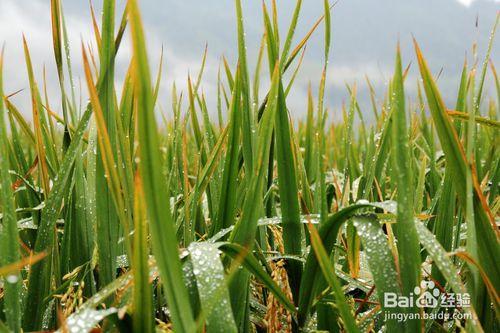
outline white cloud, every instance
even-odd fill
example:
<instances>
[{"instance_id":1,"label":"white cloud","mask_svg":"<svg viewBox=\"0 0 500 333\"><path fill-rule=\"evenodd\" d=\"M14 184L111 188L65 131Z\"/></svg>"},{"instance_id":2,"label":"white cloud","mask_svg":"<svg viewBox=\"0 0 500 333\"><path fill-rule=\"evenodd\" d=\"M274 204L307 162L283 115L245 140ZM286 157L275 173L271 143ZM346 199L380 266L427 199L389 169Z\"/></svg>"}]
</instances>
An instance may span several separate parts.
<instances>
[{"instance_id":1,"label":"white cloud","mask_svg":"<svg viewBox=\"0 0 500 333\"><path fill-rule=\"evenodd\" d=\"M458 2L467 7L468 7L477 0L457 0ZM489 1L500 2L500 0L487 0Z\"/></svg>"},{"instance_id":2,"label":"white cloud","mask_svg":"<svg viewBox=\"0 0 500 333\"><path fill-rule=\"evenodd\" d=\"M466 6L470 6L475 0L457 0L457 1Z\"/></svg>"},{"instance_id":3,"label":"white cloud","mask_svg":"<svg viewBox=\"0 0 500 333\"><path fill-rule=\"evenodd\" d=\"M201 89L205 93L210 110L215 113L217 70L221 53L225 53L235 67L234 39L219 40L222 31L227 30L226 21L217 16L212 22L206 18L206 10L199 10L203 1L180 2L173 0L150 0L143 5L152 76L156 76L162 43L165 50L165 65L159 102L167 114L171 116L170 105L171 84L175 81L179 92L183 91L186 98L186 84L188 71L195 78L199 69L205 39L209 44L209 52ZM4 82L6 94L25 88L13 101L29 119L31 112L27 75L22 46L22 33L26 34L38 83L42 86L42 69L46 66L49 95L52 108L60 114L60 97L52 47L50 19L50 0L0 0L0 45L6 41L5 78ZM328 75L328 86L330 99L337 107L346 95L345 83L357 83L361 90L365 86L365 73L377 90L384 87L392 72L392 55L386 57L384 50L394 45L388 45L384 25L377 24L360 26L362 34L355 34L350 20L345 20L349 13L349 6L340 6L339 10L346 10L344 16L337 16L334 27L333 56ZM448 43L446 48L428 48L426 54L433 64L449 63L446 77L440 78L440 83L454 93L455 82L448 83L447 77L455 77L460 67L461 59L457 64L449 54L459 55L476 36L469 32L473 27L461 29L463 22L473 22L475 15L474 10L460 10L458 17L450 17L446 24L455 33L451 34L440 25L443 21L427 15L420 15L410 22L424 22L420 24L405 25L407 20L398 23L398 29L415 32L422 41L422 45L436 45L438 40L444 40ZM82 75L80 41L94 41L89 10L73 1L67 1L70 11L66 11L66 21L71 44L73 69L76 85L79 90L79 79ZM304 115L308 82L312 80L314 90L322 69L320 58L321 39L313 37L289 101L297 115ZM131 54L129 36L125 36L117 59L116 90L120 95L124 72L128 67ZM153 15L158 8L150 4L166 6L192 12L195 22L199 22L197 30L189 31L193 24L193 20L182 25L168 17L169 13ZM460 3L474 7L474 0L450 0L445 4L461 7ZM302 19L314 22L316 13L305 11ZM371 13L362 12L361 7L356 9L361 18L370 17ZM368 37L371 30L378 32L371 38L378 42L375 46ZM251 45L252 28L248 28L247 42ZM253 34L258 43L261 31L256 28ZM429 25L440 34L430 34L427 30ZM261 92L263 96L267 85L263 78ZM83 79L83 101L87 95ZM257 11L248 18L256 20ZM359 98L369 99L363 91ZM407 1L420 7L417 0ZM486 45L486 36L478 45ZM412 89L412 80L408 81L408 90ZM98 14L101 7L96 4L95 9ZM483 11L482 17L492 15ZM182 18L182 13L171 14ZM202 30L198 27L202 24L207 25ZM448 53L443 53L442 49L452 50ZM401 6L396 10L400 11L406 6ZM487 30L481 37L489 35ZM480 0L490 2L499 0Z\"/></svg>"},{"instance_id":4,"label":"white cloud","mask_svg":"<svg viewBox=\"0 0 500 333\"><path fill-rule=\"evenodd\" d=\"M57 77L52 45L49 2L32 1L28 2L10 0L2 0L0 4L0 43L5 43L4 76L5 94L21 89L25 89L14 99L23 113L28 116L31 112L28 81L21 35L25 35L30 53L36 77L39 87L43 87L42 75L44 65L46 68L49 97L57 94ZM76 54L80 49L80 37L87 39L90 34L85 24L79 17L67 16L68 35L70 36L72 53ZM54 98L51 104L56 104Z\"/></svg>"},{"instance_id":5,"label":"white cloud","mask_svg":"<svg viewBox=\"0 0 500 333\"><path fill-rule=\"evenodd\" d=\"M55 112L61 113L59 104L60 98L60 93L52 45L50 14L50 2L33 0L28 2L13 0L0 0L0 45L5 43L4 76L4 88L6 95L21 89L25 89L12 99L26 118L31 119L31 105L28 80L22 43L22 34L26 37L32 60L36 78L39 88L43 89L43 67L46 67L47 87L50 103ZM79 15L65 15L66 23L70 45L72 66L78 99L80 77L82 84L82 100L86 100L87 96L81 61L81 42L95 44L91 25L90 10ZM190 69L192 76L196 76L202 59L186 59L175 54L175 48L164 45L164 74L162 78L162 89L159 101L168 111L170 94L172 83L176 81L179 91L186 91L187 74ZM131 45L130 38L127 33L123 39L116 61L116 90L119 95L122 88L123 79L131 58ZM146 35L152 75L155 80L160 57L162 42L154 30L146 28ZM206 76L202 88L207 95L212 96L216 90L216 60L209 57L207 61Z\"/></svg>"},{"instance_id":6,"label":"white cloud","mask_svg":"<svg viewBox=\"0 0 500 333\"><path fill-rule=\"evenodd\" d=\"M382 68L375 63L363 63L358 65L350 64L340 64L336 66L332 66L329 71L327 82L334 87L342 89L345 88L345 84L360 83L365 83L365 75L373 85L378 86L387 84L392 74L391 68Z\"/></svg>"}]
</instances>

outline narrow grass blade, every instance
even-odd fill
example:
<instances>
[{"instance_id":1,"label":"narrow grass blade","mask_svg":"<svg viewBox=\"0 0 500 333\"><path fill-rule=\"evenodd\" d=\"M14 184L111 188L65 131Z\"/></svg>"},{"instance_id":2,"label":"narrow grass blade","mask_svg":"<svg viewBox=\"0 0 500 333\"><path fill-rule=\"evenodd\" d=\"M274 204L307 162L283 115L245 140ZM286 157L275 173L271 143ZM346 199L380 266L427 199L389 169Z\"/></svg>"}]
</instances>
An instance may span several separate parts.
<instances>
[{"instance_id":1,"label":"narrow grass blade","mask_svg":"<svg viewBox=\"0 0 500 333\"><path fill-rule=\"evenodd\" d=\"M312 248L313 248L321 270L331 288L332 288L338 311L339 312L345 326L345 330L348 332L360 332L356 324L356 322L347 303L342 289L340 283L335 274L334 269L330 261L329 255L322 244L319 234L312 224L309 224L308 227L310 232Z\"/></svg>"},{"instance_id":2,"label":"narrow grass blade","mask_svg":"<svg viewBox=\"0 0 500 333\"><path fill-rule=\"evenodd\" d=\"M213 243L198 243L194 242L189 246L189 250L198 289L202 309L206 318L207 332L237 332L237 330L230 303L230 299L224 274L224 268L220 260L219 255L218 245Z\"/></svg>"},{"instance_id":3,"label":"narrow grass blade","mask_svg":"<svg viewBox=\"0 0 500 333\"><path fill-rule=\"evenodd\" d=\"M133 320L134 330L138 332L150 333L154 332L153 307L153 299L151 287L149 280L149 273L148 256L149 252L148 247L148 229L146 217L146 211L144 195L142 191L142 183L139 175L137 174L135 180L134 230L133 262L132 266L134 278L134 305Z\"/></svg>"},{"instance_id":4,"label":"narrow grass blade","mask_svg":"<svg viewBox=\"0 0 500 333\"><path fill-rule=\"evenodd\" d=\"M392 88L392 100L391 102L393 110L392 117L392 137L393 149L392 153L394 169L397 188L397 200L398 204L397 217L397 221L394 229L397 240L399 266L401 278L403 295L408 297L420 281L420 263L419 256L420 250L413 217L414 207L414 178L411 166L411 151L406 122L406 111L400 50L398 45L396 60L396 65ZM421 324L418 320L409 320L405 325L406 332L414 332L418 331ZM419 311L415 306L407 310L417 314Z\"/></svg>"},{"instance_id":5,"label":"narrow grass blade","mask_svg":"<svg viewBox=\"0 0 500 333\"><path fill-rule=\"evenodd\" d=\"M468 251L476 261L481 262L485 271L492 279L496 289L500 288L500 274L496 259L500 254L500 248L498 242L498 233L490 211L478 182L474 169L470 168L466 158L464 149L453 126L446 112L446 108L434 80L418 46L415 40L415 46L417 57L430 111L435 123L437 132L446 157L447 163L455 181L456 191L462 208L474 218L469 219L467 247ZM483 317L482 305L487 303L485 287L476 268L470 267L474 277L474 281L471 285L473 303L481 321ZM467 193L467 186L463 180L470 177L472 183L471 193ZM472 206L466 202L472 202Z\"/></svg>"},{"instance_id":6,"label":"narrow grass blade","mask_svg":"<svg viewBox=\"0 0 500 333\"><path fill-rule=\"evenodd\" d=\"M9 144L5 119L5 112L3 100L3 48L0 52L0 199L3 216L0 226L0 251L2 254L0 257L0 265L4 266L17 262L20 258L19 243L19 239L17 227L17 218L15 210L14 194L12 190L11 177L9 173L10 168L9 161ZM21 332L21 274L17 271L12 273L5 279L4 290L4 310L6 317L8 326L12 332Z\"/></svg>"},{"instance_id":7,"label":"narrow grass blade","mask_svg":"<svg viewBox=\"0 0 500 333\"><path fill-rule=\"evenodd\" d=\"M247 249L237 244L226 242L220 244L219 249L235 260L241 260L243 266L259 280L264 284L266 288L270 290L290 312L296 312L295 306L293 304L287 297L280 288L265 271L254 255L250 254Z\"/></svg>"},{"instance_id":8,"label":"narrow grass blade","mask_svg":"<svg viewBox=\"0 0 500 333\"><path fill-rule=\"evenodd\" d=\"M241 105L242 121L241 125L242 131L242 148L246 170L252 170L253 168L255 127L253 113L250 102L251 97L247 64L247 60L245 39L244 24L241 0L235 0L236 10L237 27L238 45L238 56L240 75L239 79L241 80L240 86L242 102Z\"/></svg>"},{"instance_id":9,"label":"narrow grass blade","mask_svg":"<svg viewBox=\"0 0 500 333\"><path fill-rule=\"evenodd\" d=\"M291 138L292 137L288 111L286 104L286 98L283 86L280 82L275 123L275 133L276 155L280 199L283 227L283 233L284 245L286 254L297 255L301 254L302 227L300 223L300 213L298 199L298 188L296 174L296 160ZM264 4L264 16L268 46L268 55L270 68L281 65L279 61L279 41L276 23L272 27ZM290 262L290 285L294 298L298 298L298 294L302 268L300 263L294 262ZM274 163L271 159L269 163Z\"/></svg>"},{"instance_id":10,"label":"narrow grass blade","mask_svg":"<svg viewBox=\"0 0 500 333\"><path fill-rule=\"evenodd\" d=\"M108 184L111 179L106 178L109 173L116 170L113 164L109 164L111 158L116 159L116 114L114 96L115 38L114 34L115 0L103 0L101 39L99 50L99 60L100 66L97 87L98 98L101 106L104 123L99 127L98 136L100 143L105 129L108 134L110 151L104 151L101 143L97 148L96 186L99 190L96 197L97 215L97 243L99 250L99 287L105 286L116 278L116 257L119 253L117 245L120 233L120 227L117 214L120 210L113 203L117 198L113 198L111 191L117 191L116 187L111 189ZM109 162L106 168L104 159ZM93 85L92 81L87 83Z\"/></svg>"},{"instance_id":11,"label":"narrow grass blade","mask_svg":"<svg viewBox=\"0 0 500 333\"><path fill-rule=\"evenodd\" d=\"M138 112L138 134L140 149L139 153L140 157L139 169L143 183L143 188L145 196L153 245L153 253L155 254L166 293L174 329L179 332L193 332L195 325L187 291L184 285L174 229L169 202L167 180L163 173L157 126L154 113L151 79L146 51L144 33L138 5L136 0L129 0L127 5L132 37L134 60L134 86L140 112Z\"/></svg>"},{"instance_id":12,"label":"narrow grass blade","mask_svg":"<svg viewBox=\"0 0 500 333\"><path fill-rule=\"evenodd\" d=\"M67 150L62 162L49 196L42 211L41 223L38 227L38 234L34 248L34 252L38 254L43 252L50 253L54 250L55 240L55 225L59 215L65 196L65 191L69 178L72 173L74 161L79 153L82 140L92 114L92 110L89 106L83 115L77 127L70 145ZM23 320L23 326L25 330L36 330L41 328L42 324L42 317L45 309L44 302L51 289L51 279L53 272L52 261L47 259L33 265L29 273L27 298Z\"/></svg>"},{"instance_id":13,"label":"narrow grass blade","mask_svg":"<svg viewBox=\"0 0 500 333\"><path fill-rule=\"evenodd\" d=\"M257 144L257 153L253 171L252 171L246 195L246 199L243 204L242 216L237 222L230 236L230 241L246 247L253 245L257 229L257 224L258 218L262 216L262 195L264 188L264 178L267 173L267 169L264 166L268 165L272 137L277 110L278 96L281 79L278 64L274 70L269 96L271 97L261 118ZM231 283L231 299L232 305L235 310L235 317L238 329L247 332L248 330L248 305L249 289L248 291L249 276L247 272L238 272Z\"/></svg>"},{"instance_id":14,"label":"narrow grass blade","mask_svg":"<svg viewBox=\"0 0 500 333\"><path fill-rule=\"evenodd\" d=\"M32 105L32 113L34 124L34 131L35 135L37 156L39 157L39 161L41 180L42 187L47 195L50 191L49 178L49 173L46 155L46 144L45 144L42 126L44 124L43 117L41 113L41 105L39 93L37 85L35 81L34 76L30 53L28 47L26 39L23 36L23 43L26 63L30 85L30 89Z\"/></svg>"},{"instance_id":15,"label":"narrow grass blade","mask_svg":"<svg viewBox=\"0 0 500 333\"><path fill-rule=\"evenodd\" d=\"M308 316L309 316L313 300L316 296L318 291L317 288L320 281L317 277L321 271L318 260L314 253L312 251L307 257L303 275L302 276L300 293L299 298L299 304L298 317L299 327L302 327L305 323ZM319 236L327 254L331 253L337 238L341 226L360 209L369 207L369 205L357 204L345 208L327 218L321 226L319 230Z\"/></svg>"},{"instance_id":16,"label":"narrow grass blade","mask_svg":"<svg viewBox=\"0 0 500 333\"><path fill-rule=\"evenodd\" d=\"M240 97L241 89L240 70L237 68L236 79L230 109L230 117L228 127L228 139L225 159L220 192L220 200L218 206L218 212L211 229L209 235L212 236L222 229L227 227L233 224L236 211L236 198L230 194L236 192L237 181L239 165L239 152L240 132L241 120Z\"/></svg>"},{"instance_id":17,"label":"narrow grass blade","mask_svg":"<svg viewBox=\"0 0 500 333\"><path fill-rule=\"evenodd\" d=\"M357 216L353 218L353 223L361 239L370 270L373 276L379 301L383 309L387 314L392 313L398 313L401 309L385 307L384 300L385 293L389 293L400 294L399 278L396 270L394 258L390 250L387 238L377 220L372 216ZM389 319L386 323L388 331L397 330L399 325L395 319Z\"/></svg>"},{"instance_id":18,"label":"narrow grass blade","mask_svg":"<svg viewBox=\"0 0 500 333\"><path fill-rule=\"evenodd\" d=\"M434 236L423 224L418 221L415 221L416 228L420 241L429 254L441 271L449 285L456 294L466 294L467 290L460 279L460 275L447 253L439 243ZM469 327L475 332L481 332L483 331L479 322L477 315L472 307L464 307L463 309L471 315L471 320L468 321Z\"/></svg>"}]
</instances>

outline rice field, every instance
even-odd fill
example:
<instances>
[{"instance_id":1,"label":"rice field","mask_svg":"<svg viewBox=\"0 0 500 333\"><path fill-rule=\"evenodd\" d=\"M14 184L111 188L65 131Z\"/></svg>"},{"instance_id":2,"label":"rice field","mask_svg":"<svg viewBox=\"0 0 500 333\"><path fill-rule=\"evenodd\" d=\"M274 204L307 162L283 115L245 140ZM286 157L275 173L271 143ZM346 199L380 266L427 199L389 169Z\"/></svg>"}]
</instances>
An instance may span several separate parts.
<instances>
[{"instance_id":1,"label":"rice field","mask_svg":"<svg viewBox=\"0 0 500 333\"><path fill-rule=\"evenodd\" d=\"M499 119L500 86L491 51L498 19L494 21L486 58L465 62L453 105L446 105L417 41L413 42L417 63L406 62L395 41L393 75L383 97L370 90L371 108L361 109L355 86L348 86L349 102L342 110L328 110L327 72L332 40L331 3L324 0L324 13L304 36L294 34L303 1L297 0L289 28L280 32L275 0L263 5L262 44L248 46L245 40L245 19L240 0L235 0L238 58L237 64L222 60L215 106L210 106L201 90L205 56L199 73L187 78L187 92L171 87L172 108L160 111L158 98L162 80L161 69L152 73L138 0L128 0L125 12L117 12L114 0L103 0L102 17L92 16L95 49L82 42L81 50L70 50L83 61L86 104L79 105L61 0L51 0L52 45L59 83L59 99L49 100L45 83L36 81L28 42L23 39L32 110L20 110L11 99L17 93L3 91L2 56L0 66L0 332L47 331L72 332L494 332L499 330L500 250L499 246L500 172ZM319 91L309 90L306 119L291 119L286 104L311 35L324 34L323 76L314 78ZM115 78L115 58L124 38L131 38L133 52L123 85ZM416 101L404 95L410 66L420 72ZM247 47L259 48L256 69L248 66ZM484 95L485 83L492 81L497 96ZM332 121L334 111L342 114L342 121ZM372 113L374 121L365 121L363 116Z\"/></svg>"}]
</instances>

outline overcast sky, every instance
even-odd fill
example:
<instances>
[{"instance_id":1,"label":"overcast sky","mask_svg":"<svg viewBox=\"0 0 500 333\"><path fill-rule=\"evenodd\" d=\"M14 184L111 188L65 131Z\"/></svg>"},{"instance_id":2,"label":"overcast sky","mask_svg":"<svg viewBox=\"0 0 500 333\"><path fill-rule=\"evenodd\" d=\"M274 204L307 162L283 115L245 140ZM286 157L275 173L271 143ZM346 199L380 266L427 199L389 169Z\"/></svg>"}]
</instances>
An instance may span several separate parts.
<instances>
[{"instance_id":1,"label":"overcast sky","mask_svg":"<svg viewBox=\"0 0 500 333\"><path fill-rule=\"evenodd\" d=\"M347 98L345 84L357 83L360 101L366 106L368 98L364 78L367 74L380 93L392 73L396 41L401 40L404 64L413 61L407 88L409 97L415 90L417 75L410 35L415 35L434 73L444 70L438 82L451 108L456 95L459 74L466 54L472 62L471 47L474 42L478 43L478 56L483 57L489 34L500 6L497 0L340 0L332 11L332 51L327 89L328 102L333 114L338 114L338 108ZM151 67L156 70L162 45L165 50L165 66L161 105L170 113L168 96L173 80L182 89L185 85L188 71L197 73L205 44L209 51L205 78L202 88L212 105L215 97L217 70L221 55L226 55L233 66L236 61L236 30L233 0L140 0L146 29ZM15 100L25 114L30 114L28 83L22 50L22 34L26 34L40 86L43 66L47 68L49 94L54 98L58 97L51 40L49 0L0 0L0 41L6 44L5 72L4 79L6 93L26 88ZM321 27L308 44L303 66L289 99L290 112L297 117L304 116L306 103L305 97L308 83L317 86L322 66L323 32ZM64 0L64 4L76 75L81 76L79 40L92 41L88 2L84 0ZM243 0L249 59L256 59L262 29L261 0ZM304 0L296 36L301 38L323 12L323 0ZM130 59L130 44L127 38L117 58L118 76L116 89L121 90L120 78ZM277 0L283 34L291 16L295 1ZM497 41L492 54L493 60L498 67L499 43ZM94 6L99 14L101 1L95 1ZM122 10L125 0L117 0L118 8ZM493 93L492 84L486 88ZM52 104L57 109L55 99Z\"/></svg>"}]
</instances>

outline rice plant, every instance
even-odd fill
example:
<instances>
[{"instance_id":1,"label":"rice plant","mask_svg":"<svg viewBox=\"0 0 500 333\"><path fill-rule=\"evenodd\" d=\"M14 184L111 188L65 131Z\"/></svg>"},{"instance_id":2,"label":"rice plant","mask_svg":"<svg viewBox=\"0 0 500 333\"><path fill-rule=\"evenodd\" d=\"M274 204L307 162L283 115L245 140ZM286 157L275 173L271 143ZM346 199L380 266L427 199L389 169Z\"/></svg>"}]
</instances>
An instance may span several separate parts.
<instances>
[{"instance_id":1,"label":"rice plant","mask_svg":"<svg viewBox=\"0 0 500 333\"><path fill-rule=\"evenodd\" d=\"M491 54L497 15L485 60L464 64L455 105L446 105L417 41L413 41L420 77L416 101L404 95L409 66L396 45L394 72L385 95L376 97L372 89L372 110L361 110L354 85L348 87L349 104L341 110L328 110L326 77L331 41L331 2L323 0L324 13L305 36L295 35L303 0L297 0L288 31L279 31L276 2L263 3L263 36L256 67L250 72L241 0L235 0L238 60L234 65L223 59L217 85L217 107L210 106L201 90L206 52L198 75L186 78L188 90L180 93L173 85L171 110L159 110L162 71L152 74L138 0L128 0L124 13L116 13L115 0L104 0L100 24L91 7L95 49L82 42L81 50L70 50L61 0L51 0L52 39L61 99L48 101L45 84L37 83L27 38L23 40L32 110L20 110L12 100L13 93L2 91L2 53L0 60L0 332L58 331L63 332L115 331L124 332L493 332L498 330L500 268L498 234L500 164L498 107L500 100L500 85ZM324 29L324 65L316 94L309 90L306 119L291 119L286 103L310 36ZM115 59L124 37L132 40L132 58L121 87L115 77ZM77 102L70 52L82 55L87 104L82 106ZM486 76L491 76L498 96L483 94ZM270 88L262 92L261 77L268 75ZM365 122L362 115L373 111L374 122ZM343 114L343 121L332 121L334 111Z\"/></svg>"}]
</instances>

